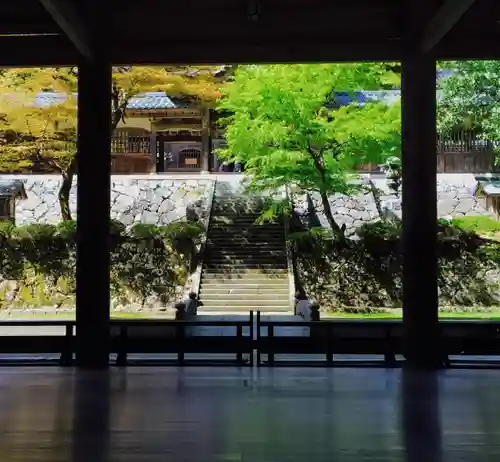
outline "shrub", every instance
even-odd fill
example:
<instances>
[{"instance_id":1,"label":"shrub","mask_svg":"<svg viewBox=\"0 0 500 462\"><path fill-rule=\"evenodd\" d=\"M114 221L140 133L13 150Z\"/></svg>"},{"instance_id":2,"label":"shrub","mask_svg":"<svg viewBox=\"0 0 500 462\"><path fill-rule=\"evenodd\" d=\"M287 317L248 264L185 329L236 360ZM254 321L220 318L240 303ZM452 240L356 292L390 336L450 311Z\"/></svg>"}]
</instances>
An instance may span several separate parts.
<instances>
[{"instance_id":1,"label":"shrub","mask_svg":"<svg viewBox=\"0 0 500 462\"><path fill-rule=\"evenodd\" d=\"M114 237L119 237L124 235L126 231L126 226L122 223L116 220L111 219L110 222L110 235Z\"/></svg>"},{"instance_id":2,"label":"shrub","mask_svg":"<svg viewBox=\"0 0 500 462\"><path fill-rule=\"evenodd\" d=\"M133 225L130 230L130 235L134 237L141 238L158 238L162 236L162 230L158 226L150 224L145 224L139 223Z\"/></svg>"},{"instance_id":3,"label":"shrub","mask_svg":"<svg viewBox=\"0 0 500 462\"><path fill-rule=\"evenodd\" d=\"M10 238L12 231L14 227L13 223L7 220L0 220L0 240Z\"/></svg>"},{"instance_id":4,"label":"shrub","mask_svg":"<svg viewBox=\"0 0 500 462\"><path fill-rule=\"evenodd\" d=\"M172 241L179 240L191 240L195 242L200 238L204 231L203 227L200 223L196 223L184 221L177 221L161 228L160 230L162 235L166 238Z\"/></svg>"},{"instance_id":5,"label":"shrub","mask_svg":"<svg viewBox=\"0 0 500 462\"><path fill-rule=\"evenodd\" d=\"M69 241L75 239L77 230L77 224L75 220L64 220L59 223L56 228L58 235L64 239Z\"/></svg>"},{"instance_id":6,"label":"shrub","mask_svg":"<svg viewBox=\"0 0 500 462\"><path fill-rule=\"evenodd\" d=\"M0 282L4 280L15 281L15 290L7 297L0 294L3 307L7 302L11 305L34 306L52 304L74 306L76 250L75 248L76 222L66 221L55 226L43 224L33 224L16 227L0 224L0 231L5 236L0 247ZM160 227L149 225L136 225L127 233L123 224L116 221L111 221L110 236L113 237L111 251L111 289L114 297L128 303L140 301L143 305L148 297L153 296L165 303L187 279L190 260L178 252L170 242L182 242L191 249L202 233L202 226L178 222L174 226Z\"/></svg>"},{"instance_id":7,"label":"shrub","mask_svg":"<svg viewBox=\"0 0 500 462\"><path fill-rule=\"evenodd\" d=\"M402 307L403 254L401 244L401 225L398 221L380 222L366 224L357 230L358 240L349 241L342 247L330 240L321 238L321 233L304 231L294 234L292 241L295 254L297 285L303 288L308 295L319 301L323 308L334 310L352 310L370 312L376 307ZM500 243L483 240L472 231L465 231L455 226L453 222L442 220L437 223L438 239L440 303L463 307L479 305L487 307L500 304Z\"/></svg>"},{"instance_id":8,"label":"shrub","mask_svg":"<svg viewBox=\"0 0 500 462\"><path fill-rule=\"evenodd\" d=\"M390 240L397 239L400 237L402 229L402 223L397 220L388 220L386 221L379 221L371 223L366 223L364 224L356 230L356 234L363 239L385 239Z\"/></svg>"},{"instance_id":9,"label":"shrub","mask_svg":"<svg viewBox=\"0 0 500 462\"><path fill-rule=\"evenodd\" d=\"M20 241L39 241L46 242L52 240L57 231L56 226L49 224L37 223L16 227L12 231L11 237Z\"/></svg>"}]
</instances>

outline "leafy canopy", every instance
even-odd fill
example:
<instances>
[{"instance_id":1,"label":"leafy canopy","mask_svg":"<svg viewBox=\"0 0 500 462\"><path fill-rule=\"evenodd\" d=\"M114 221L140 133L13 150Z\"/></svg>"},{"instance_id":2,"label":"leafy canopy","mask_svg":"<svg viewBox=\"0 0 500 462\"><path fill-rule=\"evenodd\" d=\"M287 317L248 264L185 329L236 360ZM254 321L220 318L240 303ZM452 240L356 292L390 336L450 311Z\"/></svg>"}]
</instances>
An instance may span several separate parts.
<instances>
[{"instance_id":1,"label":"leafy canopy","mask_svg":"<svg viewBox=\"0 0 500 462\"><path fill-rule=\"evenodd\" d=\"M44 163L49 168L64 172L72 166L76 152L77 96L78 72L76 68L30 68L5 70L0 76L0 130L8 133L0 146L0 171L18 171L32 167L35 160ZM220 88L226 75L223 67L142 67L113 67L112 108L112 128L116 128L120 121L126 121L126 108L130 99L145 91L164 91L171 96L182 97L198 103L212 105L221 95ZM35 104L37 95L45 91L55 92L61 96L58 100L51 99L51 104L44 104L42 99Z\"/></svg>"},{"instance_id":2,"label":"leafy canopy","mask_svg":"<svg viewBox=\"0 0 500 462\"><path fill-rule=\"evenodd\" d=\"M487 61L461 61L448 63L447 67L454 71L450 77L441 80L440 85L441 94L438 106L438 131L444 135L452 135L454 131L466 130L486 139L500 140L500 61Z\"/></svg>"},{"instance_id":3,"label":"leafy canopy","mask_svg":"<svg viewBox=\"0 0 500 462\"><path fill-rule=\"evenodd\" d=\"M239 160L244 162L246 170L251 174L253 187L264 189L274 189L292 182L304 190L319 192L323 194L336 192L349 193L353 187L347 180L355 164L369 162L381 162L385 156L398 154L400 149L400 110L398 104L388 106L382 103L353 104L342 108L328 107L335 91L376 90L398 86L399 76L386 64L357 64L252 65L238 68L233 81L224 91L224 97L218 105L219 110L227 115L223 122L227 125L225 135L227 147L218 152L224 160Z\"/></svg>"}]
</instances>

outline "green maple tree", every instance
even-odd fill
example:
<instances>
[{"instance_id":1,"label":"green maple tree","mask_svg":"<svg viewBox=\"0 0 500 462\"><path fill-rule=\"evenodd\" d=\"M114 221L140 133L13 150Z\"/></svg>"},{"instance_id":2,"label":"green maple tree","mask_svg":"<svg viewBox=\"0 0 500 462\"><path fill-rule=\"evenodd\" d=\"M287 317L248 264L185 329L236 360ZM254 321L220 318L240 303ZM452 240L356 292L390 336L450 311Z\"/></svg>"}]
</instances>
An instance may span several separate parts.
<instances>
[{"instance_id":1,"label":"green maple tree","mask_svg":"<svg viewBox=\"0 0 500 462\"><path fill-rule=\"evenodd\" d=\"M360 188L353 183L353 166L362 163L381 163L389 156L398 155L400 151L400 105L396 103L389 105L382 102L371 102L340 107L332 107L327 103L332 100L335 91L376 90L396 87L399 83L399 76L389 64L358 64L330 64L243 66L236 71L234 81L226 88L224 97L219 104L219 109L227 115L225 119L227 147L218 152L223 160L239 160L243 162L251 178L251 187L263 190L270 190L293 184L304 191L319 194L325 216L334 235L340 236L344 233L334 219L328 196L336 193L351 194Z\"/></svg>"},{"instance_id":2,"label":"green maple tree","mask_svg":"<svg viewBox=\"0 0 500 462\"><path fill-rule=\"evenodd\" d=\"M440 94L438 106L438 131L444 136L450 136L455 132L464 130L484 139L500 141L500 61L486 60L482 61L461 61L447 63L447 67L454 71L450 76L440 81L439 86Z\"/></svg>"}]
</instances>

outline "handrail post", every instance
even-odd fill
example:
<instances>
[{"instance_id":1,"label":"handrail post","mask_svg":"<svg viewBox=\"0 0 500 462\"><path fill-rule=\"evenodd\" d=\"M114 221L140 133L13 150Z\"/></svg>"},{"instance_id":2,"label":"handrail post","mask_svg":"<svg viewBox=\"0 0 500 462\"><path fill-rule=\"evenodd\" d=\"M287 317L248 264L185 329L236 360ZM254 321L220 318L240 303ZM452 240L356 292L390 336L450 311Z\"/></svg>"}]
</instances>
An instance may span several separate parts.
<instances>
[{"instance_id":1,"label":"handrail post","mask_svg":"<svg viewBox=\"0 0 500 462\"><path fill-rule=\"evenodd\" d=\"M116 361L116 365L120 367L125 367L127 364L127 350L128 336L128 327L123 323L120 327L118 346L118 352Z\"/></svg>"},{"instance_id":2,"label":"handrail post","mask_svg":"<svg viewBox=\"0 0 500 462\"><path fill-rule=\"evenodd\" d=\"M180 321L180 323L176 325L177 355L178 362L180 365L184 364L185 356L185 346L184 342L185 336L185 325L182 323L185 321Z\"/></svg>"},{"instance_id":3,"label":"handrail post","mask_svg":"<svg viewBox=\"0 0 500 462\"><path fill-rule=\"evenodd\" d=\"M249 330L249 365L252 366L254 365L254 314L253 310L251 310L249 316L250 325Z\"/></svg>"},{"instance_id":4,"label":"handrail post","mask_svg":"<svg viewBox=\"0 0 500 462\"><path fill-rule=\"evenodd\" d=\"M236 361L238 365L242 365L243 361L242 349L243 347L243 330L242 325L238 325L236 326L237 336L237 348Z\"/></svg>"},{"instance_id":5,"label":"handrail post","mask_svg":"<svg viewBox=\"0 0 500 462\"><path fill-rule=\"evenodd\" d=\"M272 347L271 353L268 352L268 364L270 365L274 365L275 359L274 346L274 342L272 341L268 343L273 346ZM270 339L274 339L274 325L270 324L268 324L268 338Z\"/></svg>"},{"instance_id":6,"label":"handrail post","mask_svg":"<svg viewBox=\"0 0 500 462\"><path fill-rule=\"evenodd\" d=\"M395 367L396 365L396 360L395 355L392 338L391 326L390 325L387 329L386 334L386 344L384 356L384 361L387 367Z\"/></svg>"},{"instance_id":7,"label":"handrail post","mask_svg":"<svg viewBox=\"0 0 500 462\"><path fill-rule=\"evenodd\" d=\"M326 327L326 361L329 366L333 365L334 358L333 353L333 335L332 328L333 330L333 325L328 323L323 325Z\"/></svg>"},{"instance_id":8,"label":"handrail post","mask_svg":"<svg viewBox=\"0 0 500 462\"><path fill-rule=\"evenodd\" d=\"M61 352L60 361L61 366L66 367L71 365L73 357L73 332L74 326L73 322L65 324L65 335L63 345L63 351Z\"/></svg>"},{"instance_id":9,"label":"handrail post","mask_svg":"<svg viewBox=\"0 0 500 462\"><path fill-rule=\"evenodd\" d=\"M257 310L256 325L256 351L257 367L258 367L262 366L261 361L261 314L260 309L258 312Z\"/></svg>"}]
</instances>

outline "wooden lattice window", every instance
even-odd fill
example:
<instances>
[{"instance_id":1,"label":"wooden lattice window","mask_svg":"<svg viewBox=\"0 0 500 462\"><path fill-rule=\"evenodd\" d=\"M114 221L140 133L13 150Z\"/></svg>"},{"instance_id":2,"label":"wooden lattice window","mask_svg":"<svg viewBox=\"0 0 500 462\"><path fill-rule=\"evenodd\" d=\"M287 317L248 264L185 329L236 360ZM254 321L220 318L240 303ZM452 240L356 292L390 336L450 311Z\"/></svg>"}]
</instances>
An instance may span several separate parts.
<instances>
[{"instance_id":1,"label":"wooden lattice window","mask_svg":"<svg viewBox=\"0 0 500 462\"><path fill-rule=\"evenodd\" d=\"M179 166L182 168L201 168L201 149L184 149L179 152Z\"/></svg>"},{"instance_id":2,"label":"wooden lattice window","mask_svg":"<svg viewBox=\"0 0 500 462\"><path fill-rule=\"evenodd\" d=\"M3 220L14 221L15 217L14 199L9 197L0 197L0 220Z\"/></svg>"}]
</instances>

